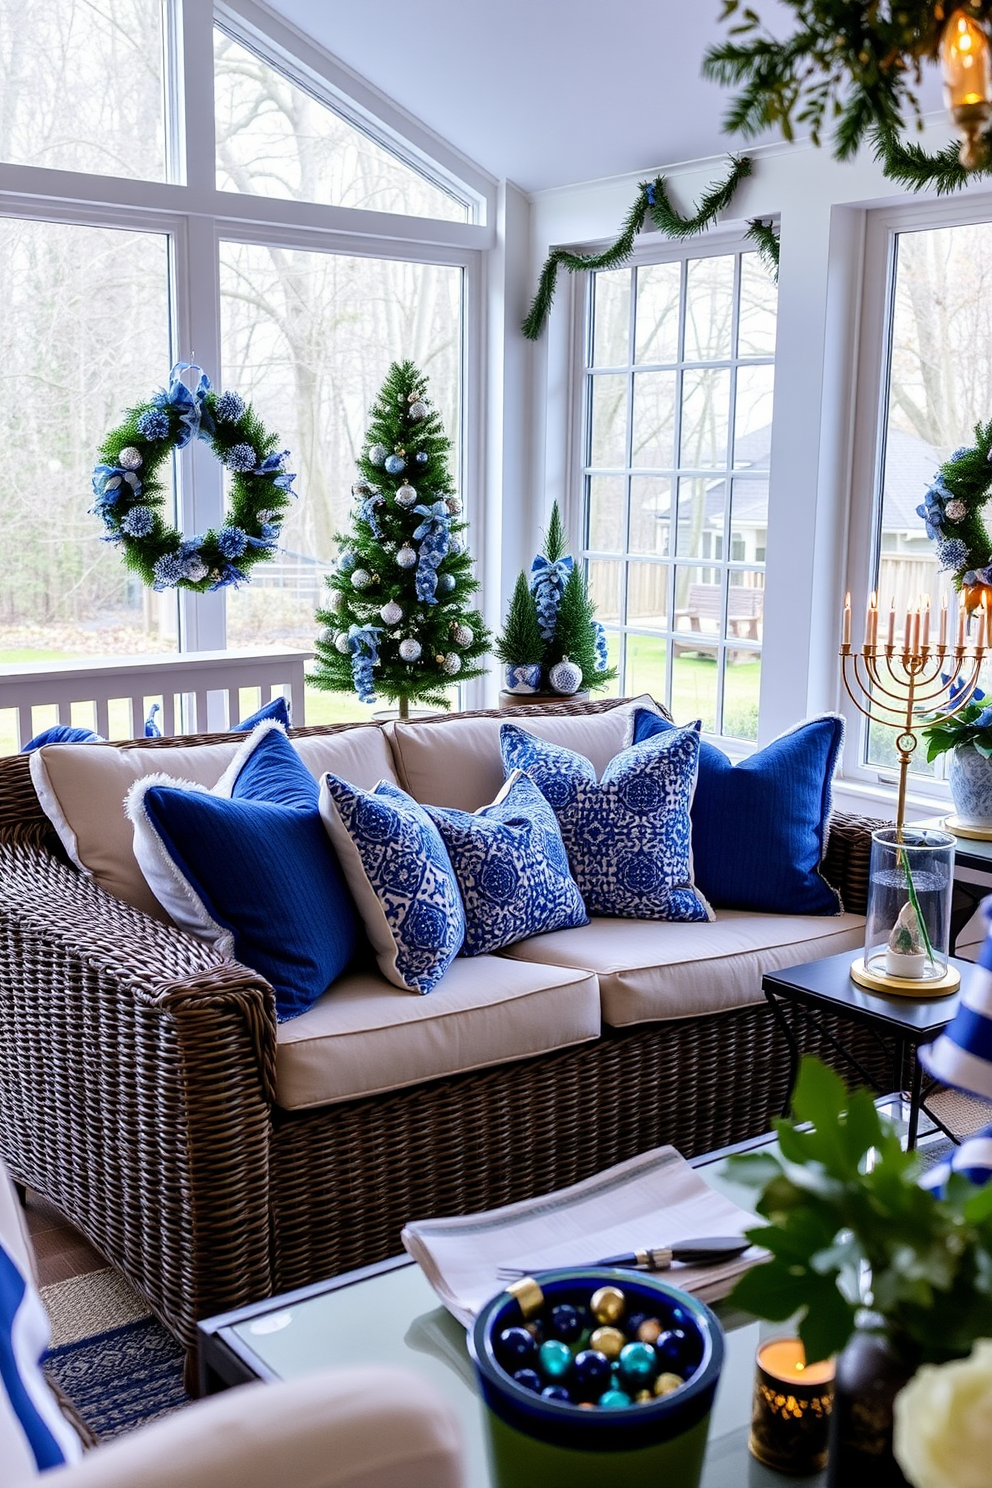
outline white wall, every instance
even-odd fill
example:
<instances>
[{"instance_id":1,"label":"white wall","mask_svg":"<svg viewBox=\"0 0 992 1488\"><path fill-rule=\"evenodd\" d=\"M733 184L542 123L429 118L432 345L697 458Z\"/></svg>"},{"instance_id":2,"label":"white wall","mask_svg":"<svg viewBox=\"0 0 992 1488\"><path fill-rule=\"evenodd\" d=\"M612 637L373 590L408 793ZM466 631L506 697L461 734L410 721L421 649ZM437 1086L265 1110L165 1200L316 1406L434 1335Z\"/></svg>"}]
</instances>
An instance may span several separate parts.
<instances>
[{"instance_id":1,"label":"white wall","mask_svg":"<svg viewBox=\"0 0 992 1488\"><path fill-rule=\"evenodd\" d=\"M840 706L840 686L836 650L846 576L858 335L863 299L884 293L884 283L863 281L863 248L867 213L874 207L936 198L908 194L887 180L866 151L853 163L839 164L823 149L777 143L750 150L755 168L733 202L734 228L749 218L775 216L781 221L781 250L775 407L769 500L769 527L759 744L766 742L804 716ZM565 452L577 436L568 394L574 364L572 299L581 276L563 275L548 331L531 352L535 414L531 437L531 547L552 498L575 509ZM551 246L594 246L612 242L636 195L639 182L657 174L653 167L639 176L624 176L541 193L532 198L530 217L530 293ZM661 168L677 208L688 214L706 186L726 175L728 159L719 157ZM921 139L928 148L939 149L948 141L948 125L937 119ZM859 788L860 805L884 811L886 790ZM980 184L967 187L967 195L987 202L992 217L992 193ZM876 401L877 387L864 388L861 397Z\"/></svg>"}]
</instances>

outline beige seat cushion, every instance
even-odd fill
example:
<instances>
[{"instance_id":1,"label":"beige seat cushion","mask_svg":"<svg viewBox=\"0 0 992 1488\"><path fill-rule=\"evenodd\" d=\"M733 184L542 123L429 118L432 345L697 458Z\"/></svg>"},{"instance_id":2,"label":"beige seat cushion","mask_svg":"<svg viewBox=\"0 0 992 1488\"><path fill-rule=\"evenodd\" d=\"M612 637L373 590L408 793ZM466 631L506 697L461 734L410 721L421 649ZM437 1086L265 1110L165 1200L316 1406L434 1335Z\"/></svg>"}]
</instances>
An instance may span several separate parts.
<instances>
[{"instance_id":1,"label":"beige seat cushion","mask_svg":"<svg viewBox=\"0 0 992 1488\"><path fill-rule=\"evenodd\" d=\"M123 749L110 744L66 744L46 746L30 755L31 777L42 806L72 862L110 893L163 922L172 923L146 883L132 851L132 828L124 813L124 798L135 781L155 772L213 788L241 744L235 741L212 744L177 744L173 747ZM395 781L389 742L380 728L368 724L334 734L309 736L295 742L307 769L318 779L329 769L363 788L370 788L383 778Z\"/></svg>"},{"instance_id":2,"label":"beige seat cushion","mask_svg":"<svg viewBox=\"0 0 992 1488\"><path fill-rule=\"evenodd\" d=\"M387 725L400 784L421 803L473 812L493 801L505 781L498 738L502 722L512 722L534 734L588 757L600 776L611 759L631 742L634 708L657 708L652 697L645 695L600 714L544 715L536 708L509 711L501 718L458 718L437 722L405 721Z\"/></svg>"},{"instance_id":3,"label":"beige seat cushion","mask_svg":"<svg viewBox=\"0 0 992 1488\"><path fill-rule=\"evenodd\" d=\"M500 953L503 957L573 967L598 974L603 1022L613 1028L707 1014L762 1001L761 978L764 973L863 946L864 918L849 914L825 917L788 916L719 910L713 923L662 923L654 921L596 918L589 925L524 940Z\"/></svg>"},{"instance_id":4,"label":"beige seat cushion","mask_svg":"<svg viewBox=\"0 0 992 1488\"><path fill-rule=\"evenodd\" d=\"M430 1079L525 1058L596 1038L601 1031L598 987L595 977L585 972L482 956L457 958L436 988L427 996L415 997L390 985L373 970L343 976L305 1014L279 1025L276 1061L277 1103L288 1110L315 1107L413 1085Z\"/></svg>"}]
</instances>

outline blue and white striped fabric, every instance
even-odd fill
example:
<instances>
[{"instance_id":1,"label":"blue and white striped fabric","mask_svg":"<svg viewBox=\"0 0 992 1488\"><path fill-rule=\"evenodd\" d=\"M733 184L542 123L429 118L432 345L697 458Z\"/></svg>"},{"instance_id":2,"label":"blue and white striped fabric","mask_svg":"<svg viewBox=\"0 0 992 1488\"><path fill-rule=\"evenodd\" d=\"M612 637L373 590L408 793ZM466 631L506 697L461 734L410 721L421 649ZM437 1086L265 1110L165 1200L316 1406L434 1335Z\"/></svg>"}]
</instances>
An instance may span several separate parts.
<instances>
[{"instance_id":1,"label":"blue and white striped fabric","mask_svg":"<svg viewBox=\"0 0 992 1488\"><path fill-rule=\"evenodd\" d=\"M992 1178L992 1127L986 1127L963 1142L954 1152L951 1161L937 1165L925 1173L920 1180L920 1185L942 1196L946 1184L951 1172L961 1173L975 1185L982 1186Z\"/></svg>"},{"instance_id":2,"label":"blue and white striped fabric","mask_svg":"<svg viewBox=\"0 0 992 1488\"><path fill-rule=\"evenodd\" d=\"M992 895L982 902L982 911L986 919L987 933L975 965L964 978L958 1010L949 1025L934 1043L920 1047L918 1055L926 1071L944 1084L992 1100L992 922Z\"/></svg>"},{"instance_id":3,"label":"blue and white striped fabric","mask_svg":"<svg viewBox=\"0 0 992 1488\"><path fill-rule=\"evenodd\" d=\"M63 1416L41 1370L41 1361L49 1341L49 1321L32 1279L30 1259L15 1196L6 1173L0 1168L0 1459L3 1482L26 1482L44 1470L81 1459L81 1441Z\"/></svg>"}]
</instances>

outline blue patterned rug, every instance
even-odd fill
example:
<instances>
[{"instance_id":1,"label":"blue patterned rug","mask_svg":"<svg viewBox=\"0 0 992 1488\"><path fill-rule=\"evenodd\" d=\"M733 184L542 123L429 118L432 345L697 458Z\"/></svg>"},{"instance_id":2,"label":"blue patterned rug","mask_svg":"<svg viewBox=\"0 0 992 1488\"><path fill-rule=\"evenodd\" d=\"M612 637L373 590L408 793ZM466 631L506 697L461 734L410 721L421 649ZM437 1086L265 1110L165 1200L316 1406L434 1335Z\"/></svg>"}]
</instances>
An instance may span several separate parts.
<instances>
[{"instance_id":1,"label":"blue patterned rug","mask_svg":"<svg viewBox=\"0 0 992 1488\"><path fill-rule=\"evenodd\" d=\"M168 1414L189 1403L183 1384L184 1350L156 1320L147 1318L49 1350L45 1366L87 1425L99 1439L107 1439Z\"/></svg>"}]
</instances>

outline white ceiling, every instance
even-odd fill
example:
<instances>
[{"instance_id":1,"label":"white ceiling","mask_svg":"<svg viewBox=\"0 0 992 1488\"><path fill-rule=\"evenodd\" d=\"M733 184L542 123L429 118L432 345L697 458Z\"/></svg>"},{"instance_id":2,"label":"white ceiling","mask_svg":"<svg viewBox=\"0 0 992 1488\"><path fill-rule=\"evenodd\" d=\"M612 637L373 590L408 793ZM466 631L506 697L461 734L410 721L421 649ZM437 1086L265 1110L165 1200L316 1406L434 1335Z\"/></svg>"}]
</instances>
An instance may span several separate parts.
<instances>
[{"instance_id":1,"label":"white ceiling","mask_svg":"<svg viewBox=\"0 0 992 1488\"><path fill-rule=\"evenodd\" d=\"M630 172L636 173L741 147L743 142L721 133L720 125L730 94L699 76L705 47L727 33L717 22L722 0L549 0L502 0L499 5L473 0L362 0L328 6L325 0L267 0L270 6L492 175L508 179L527 192ZM774 0L760 0L759 13L768 21L786 14Z\"/></svg>"}]
</instances>

